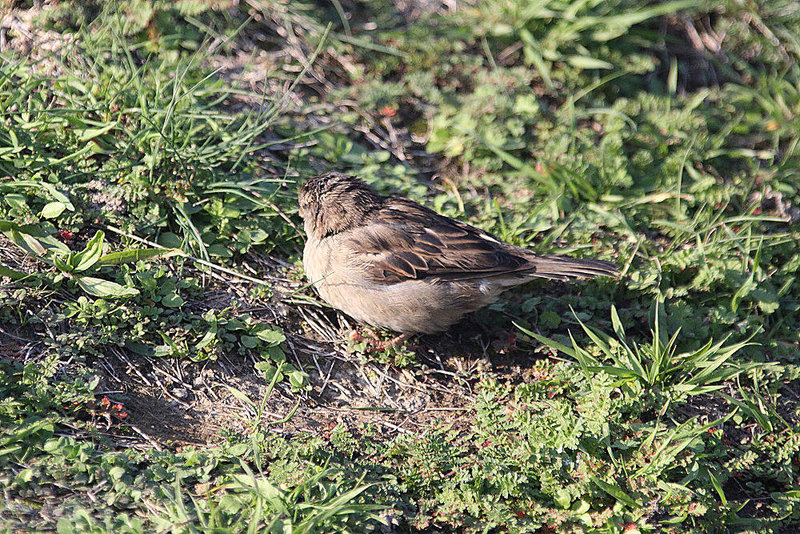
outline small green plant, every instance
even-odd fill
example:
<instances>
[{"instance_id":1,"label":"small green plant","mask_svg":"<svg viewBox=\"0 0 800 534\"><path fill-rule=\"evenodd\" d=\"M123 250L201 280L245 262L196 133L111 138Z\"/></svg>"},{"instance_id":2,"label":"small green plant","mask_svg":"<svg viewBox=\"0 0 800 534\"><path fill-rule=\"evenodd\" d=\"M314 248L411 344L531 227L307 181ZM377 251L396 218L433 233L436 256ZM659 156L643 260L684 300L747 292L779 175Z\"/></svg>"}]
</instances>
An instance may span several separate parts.
<instances>
[{"instance_id":1,"label":"small green plant","mask_svg":"<svg viewBox=\"0 0 800 534\"><path fill-rule=\"evenodd\" d=\"M116 265L172 255L177 252L166 249L130 249L114 253L104 254L104 232L98 231L93 238L89 240L82 251L74 252L64 245L50 236L34 237L35 233L42 233L39 228L24 228L15 223L7 221L0 221L0 229L16 244L22 249L55 268L59 273L47 279L56 286L66 279L91 296L105 298L119 298L136 296L140 293L137 289L104 279L88 275L100 272L100 268ZM18 280L29 276L23 273L6 268L6 276Z\"/></svg>"},{"instance_id":2,"label":"small green plant","mask_svg":"<svg viewBox=\"0 0 800 534\"><path fill-rule=\"evenodd\" d=\"M755 362L736 362L732 357L748 345L749 340L726 345L726 339L716 343L709 339L700 349L683 352L678 352L680 328L668 337L663 331L662 320L658 312L659 306L656 302L655 311L656 318L651 342L646 344L633 343L629 345L626 339L625 331L615 307L611 307L611 318L615 337L593 330L576 317L578 323L600 352L600 357L579 346L570 331L571 348L518 326L526 334L549 347L575 358L583 372L589 377L595 373L602 372L622 379L622 384L633 382L639 387L661 393L681 395L698 395L721 389L727 381L763 365Z\"/></svg>"},{"instance_id":3,"label":"small green plant","mask_svg":"<svg viewBox=\"0 0 800 534\"><path fill-rule=\"evenodd\" d=\"M255 517L261 517L266 529L276 532L297 532L307 534L318 532L352 532L354 528L363 527L379 518L373 513L386 508L380 505L355 502L357 498L371 487L360 480L344 482L332 482L328 480L339 475L334 469L319 469L296 487L287 491L272 483L264 477L257 475L243 464L243 474L232 476L222 489L229 495L224 504L229 512L247 512L251 518L255 508Z\"/></svg>"}]
</instances>

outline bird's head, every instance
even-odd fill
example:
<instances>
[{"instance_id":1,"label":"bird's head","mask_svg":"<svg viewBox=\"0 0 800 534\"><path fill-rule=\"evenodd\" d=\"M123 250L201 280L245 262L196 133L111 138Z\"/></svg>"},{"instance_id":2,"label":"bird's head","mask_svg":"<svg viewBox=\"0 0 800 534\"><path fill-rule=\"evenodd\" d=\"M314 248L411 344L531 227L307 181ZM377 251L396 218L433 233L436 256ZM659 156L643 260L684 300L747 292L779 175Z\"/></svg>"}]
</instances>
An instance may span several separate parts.
<instances>
[{"instance_id":1,"label":"bird's head","mask_svg":"<svg viewBox=\"0 0 800 534\"><path fill-rule=\"evenodd\" d=\"M301 186L298 196L299 212L304 221L307 237L320 239L340 232L362 222L368 214L383 203L384 198L362 180L356 177L337 172L328 172L309 179Z\"/></svg>"}]
</instances>

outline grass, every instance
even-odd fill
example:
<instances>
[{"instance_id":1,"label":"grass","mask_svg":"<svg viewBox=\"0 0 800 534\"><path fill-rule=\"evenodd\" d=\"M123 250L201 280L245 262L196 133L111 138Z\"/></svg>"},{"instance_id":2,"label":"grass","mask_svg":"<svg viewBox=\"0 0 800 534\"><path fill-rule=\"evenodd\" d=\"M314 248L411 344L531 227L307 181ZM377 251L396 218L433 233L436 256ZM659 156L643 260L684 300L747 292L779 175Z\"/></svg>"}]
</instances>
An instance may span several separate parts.
<instances>
[{"instance_id":1,"label":"grass","mask_svg":"<svg viewBox=\"0 0 800 534\"><path fill-rule=\"evenodd\" d=\"M724 531L791 532L800 521L800 333L798 141L800 22L791 2L706 2L484 1L401 10L390 2L142 2L15 2L5 7L0 72L0 486L0 530L80 532L362 532L599 532ZM373 356L346 342L350 323L318 300L303 277L296 186L303 178L330 168L355 173L385 192L401 193L533 250L615 260L624 278L576 284L530 283L445 334Z\"/></svg>"}]
</instances>

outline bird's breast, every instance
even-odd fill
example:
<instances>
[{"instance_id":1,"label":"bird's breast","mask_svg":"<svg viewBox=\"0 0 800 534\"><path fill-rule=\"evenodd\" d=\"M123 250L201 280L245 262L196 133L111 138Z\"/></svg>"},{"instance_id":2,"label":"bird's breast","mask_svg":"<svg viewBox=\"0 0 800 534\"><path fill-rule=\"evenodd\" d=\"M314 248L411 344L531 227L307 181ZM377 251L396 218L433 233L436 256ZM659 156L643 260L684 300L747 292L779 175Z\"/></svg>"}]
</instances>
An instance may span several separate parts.
<instances>
[{"instance_id":1,"label":"bird's breast","mask_svg":"<svg viewBox=\"0 0 800 534\"><path fill-rule=\"evenodd\" d=\"M327 303L359 321L404 333L432 333L445 330L465 314L493 302L502 290L498 284L483 280L453 282L436 278L426 279L411 279L395 283L377 282L368 275L363 257L355 257L352 251L336 239L340 236L332 236L321 240L309 239L304 250L304 265L308 279Z\"/></svg>"}]
</instances>

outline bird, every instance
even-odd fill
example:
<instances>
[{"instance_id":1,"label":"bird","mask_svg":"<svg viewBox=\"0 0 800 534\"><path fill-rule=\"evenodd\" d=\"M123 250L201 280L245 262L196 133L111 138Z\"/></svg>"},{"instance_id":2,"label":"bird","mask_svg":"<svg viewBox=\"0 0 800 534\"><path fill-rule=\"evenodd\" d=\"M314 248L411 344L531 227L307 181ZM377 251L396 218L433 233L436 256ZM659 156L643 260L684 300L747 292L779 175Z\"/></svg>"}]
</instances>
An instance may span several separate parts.
<instances>
[{"instance_id":1,"label":"bird","mask_svg":"<svg viewBox=\"0 0 800 534\"><path fill-rule=\"evenodd\" d=\"M414 335L439 333L446 330L467 314L495 302L505 290L537 278L564 280L602 276L619 278L619 268L613 262L595 259L582 259L553 254L541 255L505 242L485 231L466 223L440 214L412 200L398 196L384 196L358 177L332 171L308 179L299 188L298 203L306 238L303 254L303 266L308 280L324 301L358 321L374 327L399 333L398 337L378 348L398 344Z\"/></svg>"}]
</instances>

